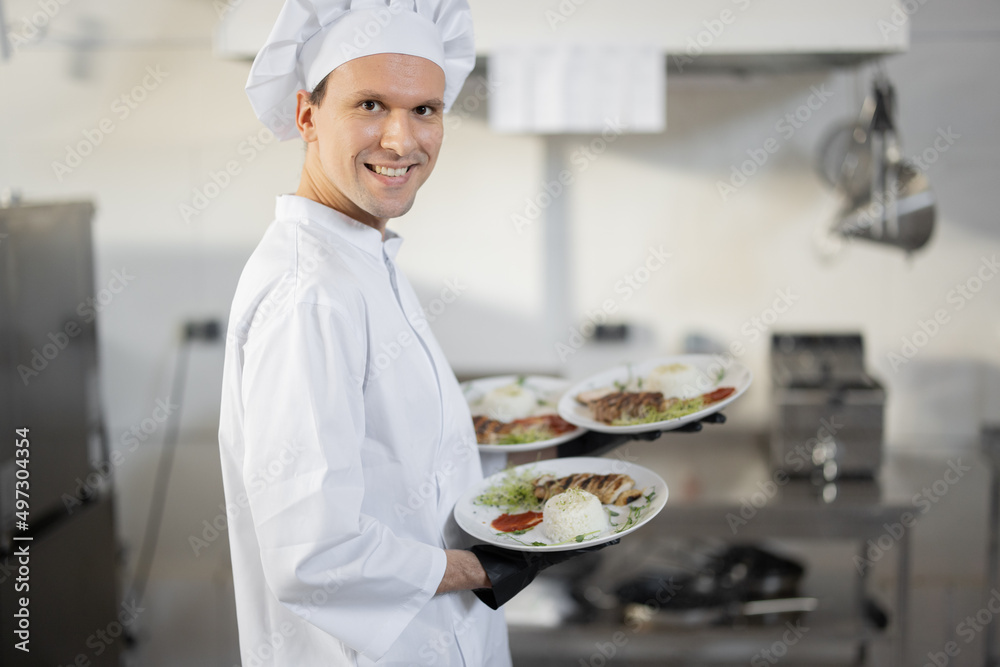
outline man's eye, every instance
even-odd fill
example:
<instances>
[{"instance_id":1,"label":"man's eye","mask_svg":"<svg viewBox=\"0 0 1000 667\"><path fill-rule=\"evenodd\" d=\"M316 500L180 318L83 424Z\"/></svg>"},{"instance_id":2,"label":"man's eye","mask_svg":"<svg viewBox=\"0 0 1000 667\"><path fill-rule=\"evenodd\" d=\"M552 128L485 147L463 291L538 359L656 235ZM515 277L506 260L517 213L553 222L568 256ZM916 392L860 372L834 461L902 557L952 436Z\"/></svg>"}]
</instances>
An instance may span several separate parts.
<instances>
[{"instance_id":1,"label":"man's eye","mask_svg":"<svg viewBox=\"0 0 1000 667\"><path fill-rule=\"evenodd\" d=\"M414 110L418 115L425 116L429 116L433 114L434 110L433 108L429 106L422 105L415 108Z\"/></svg>"},{"instance_id":2,"label":"man's eye","mask_svg":"<svg viewBox=\"0 0 1000 667\"><path fill-rule=\"evenodd\" d=\"M362 108L367 111L373 111L379 109L379 103L375 101L371 100L367 100L361 103Z\"/></svg>"}]
</instances>

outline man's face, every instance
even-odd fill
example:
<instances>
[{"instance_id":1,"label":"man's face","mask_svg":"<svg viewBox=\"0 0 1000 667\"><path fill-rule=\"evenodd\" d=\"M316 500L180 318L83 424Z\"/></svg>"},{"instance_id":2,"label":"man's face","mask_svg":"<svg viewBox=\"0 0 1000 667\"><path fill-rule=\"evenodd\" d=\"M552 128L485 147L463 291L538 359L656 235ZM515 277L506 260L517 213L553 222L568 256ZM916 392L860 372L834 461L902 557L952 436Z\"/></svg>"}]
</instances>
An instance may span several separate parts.
<instances>
[{"instance_id":1,"label":"man's face","mask_svg":"<svg viewBox=\"0 0 1000 667\"><path fill-rule=\"evenodd\" d=\"M317 160L307 158L306 171L321 172L308 174L325 203L367 224L403 215L411 208L417 191L433 170L443 138L443 101L445 78L442 69L431 61L419 57L397 54L379 54L347 61L328 76L325 95L319 107L312 107L311 126L307 123L302 132Z\"/></svg>"}]
</instances>

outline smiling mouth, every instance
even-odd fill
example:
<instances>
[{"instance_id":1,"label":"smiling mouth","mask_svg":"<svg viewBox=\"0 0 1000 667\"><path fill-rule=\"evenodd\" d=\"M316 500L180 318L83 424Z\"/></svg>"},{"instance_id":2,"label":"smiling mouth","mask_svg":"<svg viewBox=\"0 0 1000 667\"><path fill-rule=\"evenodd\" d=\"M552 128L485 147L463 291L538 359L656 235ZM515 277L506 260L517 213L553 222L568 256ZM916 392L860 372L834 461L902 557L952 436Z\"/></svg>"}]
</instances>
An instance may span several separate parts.
<instances>
[{"instance_id":1,"label":"smiling mouth","mask_svg":"<svg viewBox=\"0 0 1000 667\"><path fill-rule=\"evenodd\" d=\"M365 165L369 170L382 175L390 177L397 177L406 174L412 165L404 167L395 168L365 163Z\"/></svg>"}]
</instances>

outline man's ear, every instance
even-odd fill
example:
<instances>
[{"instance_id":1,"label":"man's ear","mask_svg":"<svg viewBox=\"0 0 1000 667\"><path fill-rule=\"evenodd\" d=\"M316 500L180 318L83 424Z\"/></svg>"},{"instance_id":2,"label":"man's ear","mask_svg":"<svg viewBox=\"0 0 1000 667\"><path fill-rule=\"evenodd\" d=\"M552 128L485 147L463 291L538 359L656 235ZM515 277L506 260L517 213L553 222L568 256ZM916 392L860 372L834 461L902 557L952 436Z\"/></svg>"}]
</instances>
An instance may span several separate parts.
<instances>
[{"instance_id":1,"label":"man's ear","mask_svg":"<svg viewBox=\"0 0 1000 667\"><path fill-rule=\"evenodd\" d=\"M315 109L309 102L310 93L304 90L298 90L297 95L296 124L301 136L307 142L312 142L316 140L316 130L314 122L314 113Z\"/></svg>"}]
</instances>

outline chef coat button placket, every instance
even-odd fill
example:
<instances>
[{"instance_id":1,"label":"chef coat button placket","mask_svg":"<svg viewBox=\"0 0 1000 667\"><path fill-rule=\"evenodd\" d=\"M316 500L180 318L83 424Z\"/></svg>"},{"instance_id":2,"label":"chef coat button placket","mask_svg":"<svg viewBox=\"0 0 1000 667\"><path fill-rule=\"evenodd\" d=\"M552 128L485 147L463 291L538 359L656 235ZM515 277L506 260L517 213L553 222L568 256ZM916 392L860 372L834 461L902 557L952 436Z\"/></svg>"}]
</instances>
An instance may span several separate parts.
<instances>
[{"instance_id":1,"label":"chef coat button placket","mask_svg":"<svg viewBox=\"0 0 1000 667\"><path fill-rule=\"evenodd\" d=\"M392 260L383 247L382 254L396 300L404 319L407 323L411 332L420 345L430 365L433 372L438 392L440 410L439 415L440 431L439 431L438 452L443 447L445 422L444 411L444 401L440 378L434 357L423 338L416 329L410 319L405 307L397 285L396 274Z\"/></svg>"}]
</instances>

